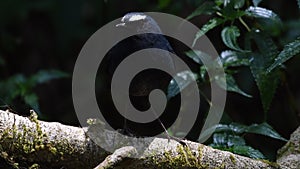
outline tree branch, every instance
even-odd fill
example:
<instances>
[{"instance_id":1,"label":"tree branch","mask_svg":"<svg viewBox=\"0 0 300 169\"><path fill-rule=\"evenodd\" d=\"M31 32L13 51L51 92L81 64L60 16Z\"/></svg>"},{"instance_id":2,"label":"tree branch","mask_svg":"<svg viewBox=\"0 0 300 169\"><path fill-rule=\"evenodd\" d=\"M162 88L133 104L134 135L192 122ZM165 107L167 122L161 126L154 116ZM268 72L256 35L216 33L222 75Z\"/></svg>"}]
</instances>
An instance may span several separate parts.
<instances>
[{"instance_id":1,"label":"tree branch","mask_svg":"<svg viewBox=\"0 0 300 169\"><path fill-rule=\"evenodd\" d=\"M141 152L139 146L122 146L123 139L118 142L120 146L114 153L110 153L93 142L91 138L95 136L104 138L103 142L111 145L112 141L108 139L119 138L119 133L102 129L93 134L93 128L82 128L69 126L54 122L49 122L39 121L34 113L29 117L24 117L5 111L0 111L0 132L1 156L12 164L22 166L40 166L37 168L72 168L70 169L92 168L96 167L97 169L104 168L146 168L150 169L159 168L255 168L277 168L277 166L261 160L255 160L223 151L217 150L207 146L197 143L186 141L187 146L183 146L179 143L173 140L158 138L149 138L144 141L147 148Z\"/></svg>"}]
</instances>

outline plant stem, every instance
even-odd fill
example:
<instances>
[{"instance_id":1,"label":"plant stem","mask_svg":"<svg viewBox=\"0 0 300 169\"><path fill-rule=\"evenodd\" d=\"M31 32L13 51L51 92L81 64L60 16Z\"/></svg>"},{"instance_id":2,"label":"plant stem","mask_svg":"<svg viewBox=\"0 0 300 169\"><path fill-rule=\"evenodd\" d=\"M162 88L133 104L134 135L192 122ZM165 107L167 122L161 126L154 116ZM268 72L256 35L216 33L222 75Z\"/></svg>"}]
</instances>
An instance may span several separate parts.
<instances>
[{"instance_id":1,"label":"plant stem","mask_svg":"<svg viewBox=\"0 0 300 169\"><path fill-rule=\"evenodd\" d=\"M249 33L251 30L248 26L243 20L240 16L239 19L239 20L247 30Z\"/></svg>"}]
</instances>

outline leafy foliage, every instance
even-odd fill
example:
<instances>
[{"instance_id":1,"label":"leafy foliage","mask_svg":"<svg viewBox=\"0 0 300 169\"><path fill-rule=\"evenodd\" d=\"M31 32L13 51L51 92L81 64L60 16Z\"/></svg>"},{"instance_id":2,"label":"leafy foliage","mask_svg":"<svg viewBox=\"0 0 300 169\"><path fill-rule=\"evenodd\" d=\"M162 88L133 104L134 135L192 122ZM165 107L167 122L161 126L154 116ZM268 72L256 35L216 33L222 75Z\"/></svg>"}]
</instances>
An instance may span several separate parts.
<instances>
[{"instance_id":1,"label":"leafy foliage","mask_svg":"<svg viewBox=\"0 0 300 169\"><path fill-rule=\"evenodd\" d=\"M175 96L186 87L191 83L197 79L197 75L189 71L182 71L184 72L177 73L177 75L171 81L168 87L167 96L168 99Z\"/></svg>"},{"instance_id":2,"label":"leafy foliage","mask_svg":"<svg viewBox=\"0 0 300 169\"><path fill-rule=\"evenodd\" d=\"M212 1L208 1L206 2L205 2L196 9L193 13L189 15L186 19L189 20L196 16L204 14L208 14L209 15L213 13L214 11L215 13L215 8L214 8L215 6L213 2Z\"/></svg>"},{"instance_id":3,"label":"leafy foliage","mask_svg":"<svg viewBox=\"0 0 300 169\"><path fill-rule=\"evenodd\" d=\"M13 104L13 101L18 98L22 99L23 101L37 112L40 113L37 94L34 91L34 86L35 88L38 84L42 84L50 81L51 80L55 79L68 77L69 76L65 73L57 70L42 70L37 73L29 77L25 77L23 74L19 74L12 76L9 78L5 80L0 82L0 87L2 90L0 91L0 95L5 98L1 98L7 103L5 104Z\"/></svg>"},{"instance_id":4,"label":"leafy foliage","mask_svg":"<svg viewBox=\"0 0 300 169\"><path fill-rule=\"evenodd\" d=\"M264 24L268 22L281 24L281 21L277 14L268 9L262 8L257 6L261 1L253 1L254 6L250 6L244 10L242 9L245 4L245 1L214 1L216 7L215 10L216 17L211 18L200 30L196 35L194 41L194 45L198 39L212 29L226 22L231 21L231 25L222 29L221 33L221 37L224 44L233 51L226 51L222 52L220 57L224 65L225 71L229 74L226 76L227 84L227 91L236 92L248 97L250 96L241 90L237 85L232 75L231 75L233 71L230 71L230 67L249 66L250 68L259 90L263 107L265 114L268 110L280 79L279 78L279 70L270 71L291 57L299 53L299 39L287 45L283 51L278 55L279 51L272 38L268 34L268 25ZM241 36L240 28L237 26L232 24L235 20L239 21L249 32L243 33L244 38L246 42L244 47L246 50L242 49L238 43L237 38ZM259 25L250 28L242 18L243 17L256 18ZM187 18L197 16L198 12L195 12ZM205 77L203 71L200 72L200 77ZM201 11L205 11L205 6L201 5ZM266 20L261 23L261 19ZM255 44L256 48L252 48ZM196 62L200 64L197 60ZM199 69L204 70L204 68Z\"/></svg>"},{"instance_id":5,"label":"leafy foliage","mask_svg":"<svg viewBox=\"0 0 300 169\"><path fill-rule=\"evenodd\" d=\"M205 34L210 30L223 23L226 20L224 20L217 18L212 18L214 19L209 20L207 24L203 25L203 27L198 31L194 40L193 45L194 46L196 42L199 38Z\"/></svg>"},{"instance_id":6,"label":"leafy foliage","mask_svg":"<svg viewBox=\"0 0 300 169\"><path fill-rule=\"evenodd\" d=\"M221 35L223 41L226 46L237 51L239 51L243 52L243 50L238 46L237 41L237 37L241 36L240 35L240 32L238 28L235 26L229 26L231 27L226 27L222 30Z\"/></svg>"},{"instance_id":7,"label":"leafy foliage","mask_svg":"<svg viewBox=\"0 0 300 169\"><path fill-rule=\"evenodd\" d=\"M225 68L230 67L245 66L249 66L250 64L248 57L247 59L247 54L242 52L238 52L230 50L225 50L220 54L220 58Z\"/></svg>"},{"instance_id":8,"label":"leafy foliage","mask_svg":"<svg viewBox=\"0 0 300 169\"><path fill-rule=\"evenodd\" d=\"M247 146L245 141L243 137L230 134L226 133L215 133L213 136L213 143L209 145L212 146L214 148L221 149L219 150L229 151L233 153L245 156L256 159L264 159L266 158L260 151L255 149L250 146Z\"/></svg>"},{"instance_id":9,"label":"leafy foliage","mask_svg":"<svg viewBox=\"0 0 300 169\"><path fill-rule=\"evenodd\" d=\"M268 74L266 70L270 66L272 62L275 58L278 53L277 47L271 38L267 36L267 35L260 32L250 32L248 35L246 39L247 42L251 41L251 39L253 39L258 48L258 52L254 52L250 55L252 55L250 67L253 76L259 89L263 106L265 113L268 109L270 105L278 84L279 80L279 76L278 71L272 71L274 72ZM248 43L247 48L250 48L250 43L249 45ZM252 51L256 49L251 49Z\"/></svg>"},{"instance_id":10,"label":"leafy foliage","mask_svg":"<svg viewBox=\"0 0 300 169\"><path fill-rule=\"evenodd\" d=\"M300 36L299 38L292 42L285 45L284 49L281 51L275 60L275 61L267 70L267 72L271 72L271 71L285 62L294 56L300 53Z\"/></svg>"},{"instance_id":11,"label":"leafy foliage","mask_svg":"<svg viewBox=\"0 0 300 169\"><path fill-rule=\"evenodd\" d=\"M246 10L246 14L251 17L260 18L265 18L274 22L281 22L280 19L277 14L276 15L273 11L263 8L259 7L255 7L251 6Z\"/></svg>"},{"instance_id":12,"label":"leafy foliage","mask_svg":"<svg viewBox=\"0 0 300 169\"><path fill-rule=\"evenodd\" d=\"M237 123L232 123L228 125L224 124L218 124L215 128L215 132L213 135L213 141L214 142L209 145L215 148L232 152L238 154L257 159L264 159L266 158L260 151L253 148L252 147L247 145L245 139L244 140L244 135L248 133L263 135L269 137L283 141L287 141L287 140L279 135L269 124L265 123L257 124L253 124L249 126L244 125Z\"/></svg>"},{"instance_id":13,"label":"leafy foliage","mask_svg":"<svg viewBox=\"0 0 300 169\"><path fill-rule=\"evenodd\" d=\"M228 125L221 125L217 126L216 132L213 136L213 141L212 146L218 148L231 151L240 154L255 158L265 158L261 152L247 145L242 135L246 133L250 133L262 135L276 139L286 141L286 139L280 136L270 125L266 123L268 119L267 115L274 96L280 82L282 73L280 69L286 61L295 56L299 55L300 51L300 43L299 34L297 39L288 40L291 42L285 44L286 39L280 39L284 28L283 23L278 15L270 9L259 7L261 0L243 1L233 0L215 0L210 2L216 7L211 7L204 3L193 13L187 19L203 14L209 14L205 11L213 12L209 21L201 27L194 40L193 45L204 35L209 31L217 27L221 27L220 36L223 43L228 49L224 50L214 62L222 61L226 75L226 79L219 79L218 83L220 87L230 92L235 92L247 97L253 97L245 92L239 87L235 78L234 74L239 72L241 67L248 67L259 90L263 113L263 123L259 124L253 124L248 126L235 123ZM199 51L187 51L187 55L200 65L199 79L198 83L204 83L210 80L218 79L218 77L213 77L207 78L207 71L209 68L203 65L201 61L201 57L206 57ZM240 43L240 40L245 40L244 44ZM298 1L299 6L300 8L300 1Z\"/></svg>"},{"instance_id":14,"label":"leafy foliage","mask_svg":"<svg viewBox=\"0 0 300 169\"><path fill-rule=\"evenodd\" d=\"M226 91L227 88L227 91L234 92L238 93L246 97L250 97L251 98L252 96L242 91L238 86L233 76L229 74L226 74L226 78L227 86L226 90L222 85L221 87L223 87Z\"/></svg>"}]
</instances>

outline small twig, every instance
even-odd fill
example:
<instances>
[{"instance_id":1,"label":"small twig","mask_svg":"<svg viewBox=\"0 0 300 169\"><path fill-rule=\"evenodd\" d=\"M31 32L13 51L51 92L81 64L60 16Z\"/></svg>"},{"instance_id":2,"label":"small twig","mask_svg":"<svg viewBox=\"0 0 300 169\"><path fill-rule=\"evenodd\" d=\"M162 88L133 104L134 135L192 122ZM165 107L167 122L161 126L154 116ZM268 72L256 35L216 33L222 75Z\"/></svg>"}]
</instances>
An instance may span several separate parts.
<instances>
[{"instance_id":1,"label":"small twig","mask_svg":"<svg viewBox=\"0 0 300 169\"><path fill-rule=\"evenodd\" d=\"M249 33L251 30L241 17L239 17L239 20L247 30Z\"/></svg>"}]
</instances>

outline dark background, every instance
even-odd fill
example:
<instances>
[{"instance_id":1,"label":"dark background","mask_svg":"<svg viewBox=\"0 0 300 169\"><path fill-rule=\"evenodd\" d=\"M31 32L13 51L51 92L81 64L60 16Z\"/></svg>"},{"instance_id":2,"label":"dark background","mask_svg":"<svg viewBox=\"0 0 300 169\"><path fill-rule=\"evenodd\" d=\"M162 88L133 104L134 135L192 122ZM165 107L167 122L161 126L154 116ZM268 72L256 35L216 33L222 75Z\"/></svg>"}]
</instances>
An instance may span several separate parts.
<instances>
[{"instance_id":1,"label":"dark background","mask_svg":"<svg viewBox=\"0 0 300 169\"><path fill-rule=\"evenodd\" d=\"M89 37L103 25L117 18L121 17L128 12L139 11L155 11L169 13L185 18L195 10L201 1L193 0L180 1L162 0L151 1L141 0L85 0L35 0L2 0L0 3L0 57L5 62L0 67L0 82L18 73L29 76L43 69L57 69L68 73L70 77L61 79L53 80L45 84L39 85L33 90L38 94L41 113L44 120L61 122L65 124L70 124L78 126L77 118L72 103L71 84L71 76L76 59L82 47ZM287 62L284 72L287 78L287 83L279 85L268 115L268 122L282 135L287 139L291 132L299 125L300 95L299 87L300 83L299 75L300 69L300 57L295 57ZM228 117L233 121L245 124L259 123L263 121L263 111L259 96L258 90L250 73L248 68L244 68L236 77L241 88L248 93L253 95L253 98L247 98L234 93L229 93L227 100L225 112ZM274 1L266 0L261 3L261 6L272 10L278 14L284 23L284 27L281 33L281 39L288 42L296 35L300 35L300 19L299 10L295 0L280 0ZM221 42L219 29L209 31L208 36L219 52L225 49ZM9 105L20 114L26 115L30 108L21 101L16 100ZM200 27L209 19L209 16L202 16L192 19L193 23ZM267 146L269 139L262 142L253 143L258 145ZM283 142L275 142L278 146L282 146ZM1 104L6 104L4 100Z\"/></svg>"}]
</instances>

